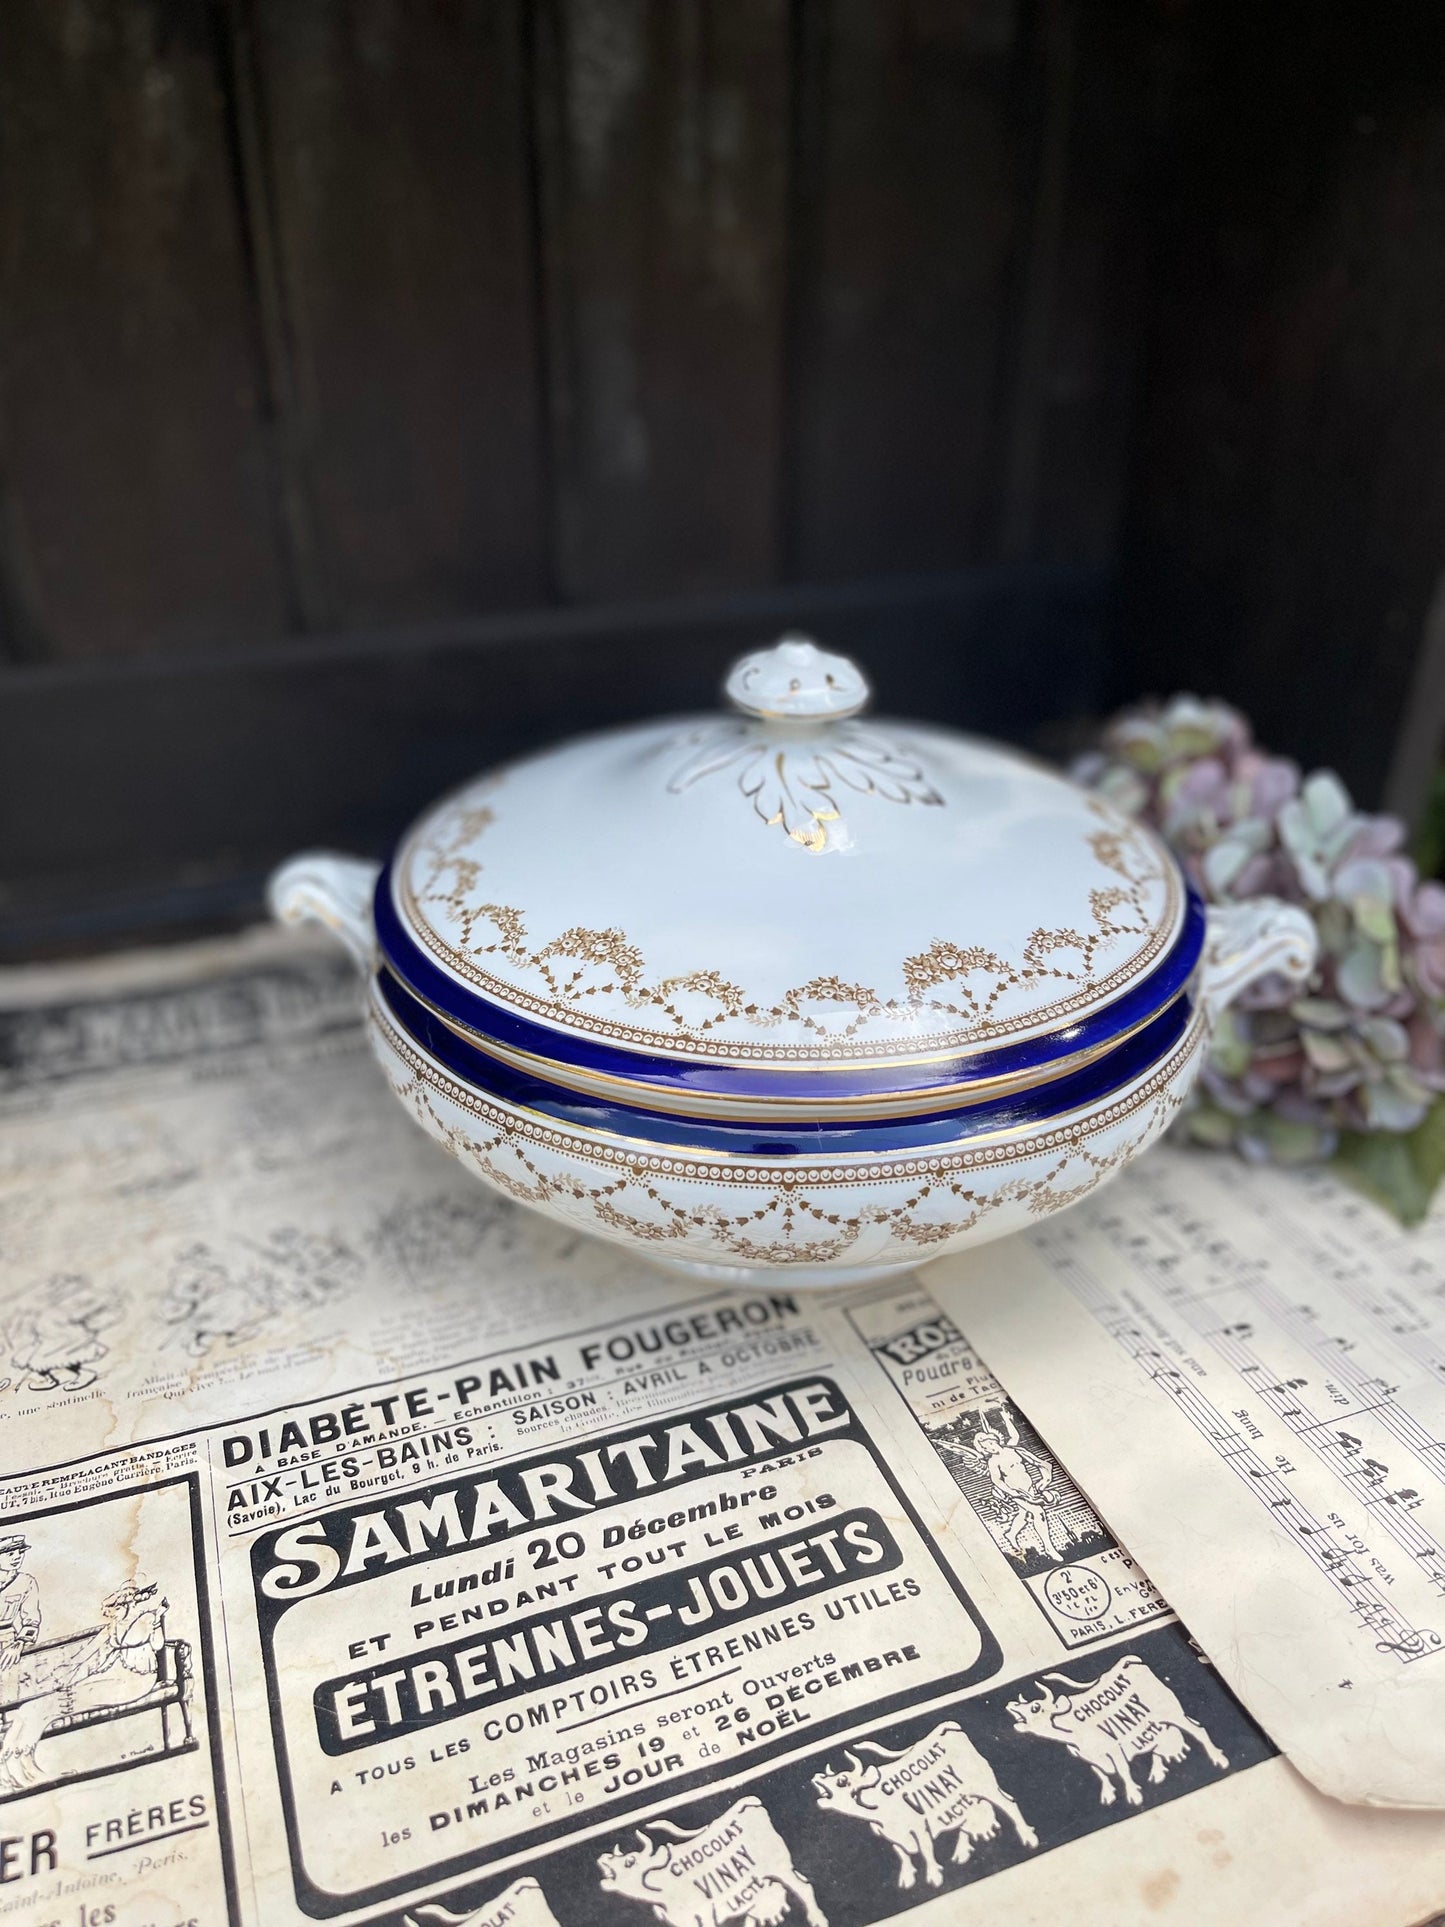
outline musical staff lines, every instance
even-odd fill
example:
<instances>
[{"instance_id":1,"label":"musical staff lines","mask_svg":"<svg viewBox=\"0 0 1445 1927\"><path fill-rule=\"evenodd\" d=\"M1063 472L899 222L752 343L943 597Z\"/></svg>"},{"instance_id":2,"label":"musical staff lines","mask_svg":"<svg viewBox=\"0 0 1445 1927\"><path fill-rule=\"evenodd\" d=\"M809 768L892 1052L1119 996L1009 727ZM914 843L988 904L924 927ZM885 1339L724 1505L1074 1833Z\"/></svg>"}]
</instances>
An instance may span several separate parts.
<instances>
[{"instance_id":1,"label":"musical staff lines","mask_svg":"<svg viewBox=\"0 0 1445 1927\"><path fill-rule=\"evenodd\" d=\"M1167 1210L1156 1209L1146 1236L1115 1211L1094 1214L1093 1227L1107 1238L1141 1289L1110 1290L1085 1260L1073 1227L1066 1221L1035 1234L1040 1248L1073 1295L1180 1410L1328 1583L1380 1652L1407 1663L1445 1650L1440 1634L1420 1624L1390 1594L1390 1576L1340 1512L1310 1506L1288 1482L1294 1467L1286 1457L1271 1463L1256 1446L1257 1428L1223 1412L1203 1388L1202 1375L1163 1349L1165 1324L1149 1311L1147 1293L1156 1294L1229 1367L1252 1400L1272 1413L1344 1489L1341 1497L1361 1503L1368 1518L1381 1522L1437 1593L1445 1594L1445 1549L1418 1515L1419 1490L1389 1484L1390 1468L1370 1454L1350 1421L1377 1420L1388 1410L1434 1443L1408 1412L1392 1407L1391 1388L1367 1379L1373 1396L1321 1418L1304 1398L1308 1380L1272 1372L1256 1345L1253 1319L1220 1317L1220 1298L1239 1294L1262 1324L1261 1279L1230 1248L1198 1223L1173 1222ZM1183 1275L1185 1260L1206 1262Z\"/></svg>"},{"instance_id":2,"label":"musical staff lines","mask_svg":"<svg viewBox=\"0 0 1445 1927\"><path fill-rule=\"evenodd\" d=\"M1369 1369L1359 1351L1360 1338L1338 1330L1351 1311L1364 1315L1374 1335L1393 1340L1434 1379L1445 1377L1445 1352L1437 1353L1430 1321L1417 1302L1402 1299L1398 1285L1383 1286L1371 1269L1368 1245L1356 1253L1327 1255L1325 1243L1291 1222L1291 1244L1308 1264L1324 1298L1344 1299L1346 1309L1331 1304L1328 1314L1311 1303L1291 1301L1273 1283L1268 1259L1248 1256L1156 1192L1153 1201L1158 1232L1172 1235L1175 1247L1167 1259L1153 1253L1156 1289L1182 1310L1231 1288L1239 1290L1324 1371L1328 1380L1356 1399L1359 1413L1369 1410L1418 1461L1425 1474L1445 1487L1445 1446L1397 1396L1400 1389L1385 1373ZM1367 1225L1375 1250L1390 1254L1396 1276L1416 1274L1431 1297L1443 1293L1434 1267L1426 1257L1394 1251L1400 1239L1372 1221ZM1217 1269L1212 1288L1193 1291L1162 1271L1186 1255ZM1363 1222L1363 1207L1332 1200L1334 1215ZM1254 1197L1247 1199L1253 1216L1262 1222L1265 1213ZM1311 1190L1328 1181L1314 1173ZM1335 1410L1331 1416L1346 1420L1351 1413ZM1198 1330L1208 1329L1197 1319L1192 1320ZM1132 1241L1142 1251L1145 1240Z\"/></svg>"},{"instance_id":3,"label":"musical staff lines","mask_svg":"<svg viewBox=\"0 0 1445 1927\"><path fill-rule=\"evenodd\" d=\"M1179 1250L1162 1255L1137 1233L1125 1240L1133 1266L1148 1275L1196 1333L1238 1373L1248 1388L1335 1477L1362 1502L1440 1594L1445 1595L1445 1546L1415 1515L1421 1503L1419 1487L1407 1482L1422 1475L1411 1467L1400 1483L1391 1483L1391 1465L1373 1455L1348 1427L1369 1415L1409 1451L1428 1476L1440 1477L1442 1449L1409 1411L1395 1403L1396 1386L1367 1371L1353 1355L1353 1339L1323 1334L1314 1307L1290 1303L1268 1280L1268 1265L1246 1258L1217 1235L1200 1244L1204 1229L1161 1205L1160 1225L1185 1238L1188 1254L1207 1261L1205 1288L1189 1291L1173 1273ZM1281 1377L1254 1346L1255 1324L1249 1320L1221 1324L1215 1316L1215 1304L1225 1288L1244 1294L1255 1317L1268 1317L1279 1332L1326 1370L1325 1396L1332 1398L1331 1410L1322 1413L1307 1402L1305 1377ZM1119 1220L1106 1218L1101 1227L1117 1239ZM1341 1407L1344 1385L1354 1395Z\"/></svg>"},{"instance_id":4,"label":"musical staff lines","mask_svg":"<svg viewBox=\"0 0 1445 1927\"><path fill-rule=\"evenodd\" d=\"M1342 1416L1331 1412L1323 1417L1303 1402L1299 1382L1270 1380L1270 1368L1256 1356L1249 1340L1251 1327L1225 1327L1208 1335L1212 1344L1252 1387L1254 1396L1276 1414L1292 1433L1348 1488L1416 1564L1437 1591L1445 1596L1445 1546L1414 1516L1421 1500L1417 1487L1390 1485L1391 1466L1369 1454L1360 1436L1348 1427L1371 1413L1385 1423L1404 1417L1384 1398Z\"/></svg>"},{"instance_id":5,"label":"musical staff lines","mask_svg":"<svg viewBox=\"0 0 1445 1927\"><path fill-rule=\"evenodd\" d=\"M1298 1228L1298 1254L1318 1277L1328 1280L1342 1299L1365 1319L1388 1345L1445 1386L1445 1336L1433 1321L1431 1301L1445 1300L1445 1282L1440 1261L1418 1247L1412 1247L1357 1200L1344 1196L1337 1181L1313 1171L1300 1179L1312 1194L1330 1204L1332 1217L1369 1235L1357 1246L1332 1230L1314 1231L1306 1221ZM1245 1204L1255 1221L1265 1222L1264 1208L1252 1194L1246 1194Z\"/></svg>"}]
</instances>

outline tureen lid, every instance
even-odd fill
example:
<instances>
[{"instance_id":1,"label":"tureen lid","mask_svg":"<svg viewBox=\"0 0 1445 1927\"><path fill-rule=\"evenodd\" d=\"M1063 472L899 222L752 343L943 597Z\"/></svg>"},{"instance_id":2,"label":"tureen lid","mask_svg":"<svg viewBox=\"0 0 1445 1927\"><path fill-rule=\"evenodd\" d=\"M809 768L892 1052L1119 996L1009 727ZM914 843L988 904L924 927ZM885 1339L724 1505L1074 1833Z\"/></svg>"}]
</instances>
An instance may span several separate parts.
<instances>
[{"instance_id":1,"label":"tureen lid","mask_svg":"<svg viewBox=\"0 0 1445 1927\"><path fill-rule=\"evenodd\" d=\"M1198 959L1198 920L1175 862L1145 828L1024 756L938 728L860 717L869 689L858 667L798 636L739 661L726 682L736 713L643 723L573 741L475 780L428 811L405 837L378 888L377 921L383 961L443 1018L545 1057L643 1075L645 1065L703 1084L749 1072L879 1072L915 1066L914 1082L1041 1062L1115 1039L1176 995Z\"/></svg>"}]
</instances>

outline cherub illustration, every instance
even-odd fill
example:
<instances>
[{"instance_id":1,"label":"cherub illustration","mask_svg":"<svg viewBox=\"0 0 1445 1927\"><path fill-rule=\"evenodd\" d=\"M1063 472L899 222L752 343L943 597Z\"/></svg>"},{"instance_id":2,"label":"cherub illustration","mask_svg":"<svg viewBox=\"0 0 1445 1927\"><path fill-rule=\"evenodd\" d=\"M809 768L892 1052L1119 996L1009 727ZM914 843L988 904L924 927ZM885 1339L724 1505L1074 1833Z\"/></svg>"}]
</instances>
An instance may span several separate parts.
<instances>
[{"instance_id":1,"label":"cherub illustration","mask_svg":"<svg viewBox=\"0 0 1445 1927\"><path fill-rule=\"evenodd\" d=\"M1021 1559L1033 1548L1046 1556L1063 1557L1080 1536L1072 1527L1053 1489L1055 1469L1051 1460L1022 1443L1008 1407L999 1405L996 1424L981 1423L970 1440L959 1434L951 1441L958 1450L969 1453L982 1465L997 1503L997 1514L1005 1547Z\"/></svg>"},{"instance_id":2,"label":"cherub illustration","mask_svg":"<svg viewBox=\"0 0 1445 1927\"><path fill-rule=\"evenodd\" d=\"M20 1375L0 1381L0 1390L12 1387L28 1393L60 1393L84 1390L97 1381L96 1366L109 1355L109 1347L100 1334L123 1317L124 1299L97 1289L81 1274L58 1274L28 1293L0 1325L0 1348Z\"/></svg>"}]
</instances>

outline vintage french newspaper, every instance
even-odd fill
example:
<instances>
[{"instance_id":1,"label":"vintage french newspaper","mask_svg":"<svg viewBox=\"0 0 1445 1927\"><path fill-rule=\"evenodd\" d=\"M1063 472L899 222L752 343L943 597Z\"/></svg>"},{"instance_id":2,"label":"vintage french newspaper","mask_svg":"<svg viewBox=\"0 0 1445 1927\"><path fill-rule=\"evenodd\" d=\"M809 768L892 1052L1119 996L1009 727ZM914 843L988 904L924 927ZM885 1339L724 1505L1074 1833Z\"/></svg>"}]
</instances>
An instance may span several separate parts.
<instances>
[{"instance_id":1,"label":"vintage french newspaper","mask_svg":"<svg viewBox=\"0 0 1445 1927\"><path fill-rule=\"evenodd\" d=\"M1342 1800L1445 1808L1445 1215L1409 1234L1326 1172L1288 1173L1165 1147L1101 1196L1022 1239L932 1270L931 1284L967 1326L1005 1382L1049 1434L1106 1515L1116 1521L1242 1700L1313 1783Z\"/></svg>"},{"instance_id":2,"label":"vintage french newspaper","mask_svg":"<svg viewBox=\"0 0 1445 1927\"><path fill-rule=\"evenodd\" d=\"M1340 1807L1307 1788L1201 1652L922 1279L814 1300L767 1280L741 1295L689 1287L495 1199L413 1128L369 1063L346 967L303 941L276 936L110 967L10 979L0 1005L0 1922L115 1927L368 1921L395 1927L865 1927L888 1918L1113 1927L1162 1920L1407 1927L1445 1902L1445 1819Z\"/></svg>"}]
</instances>

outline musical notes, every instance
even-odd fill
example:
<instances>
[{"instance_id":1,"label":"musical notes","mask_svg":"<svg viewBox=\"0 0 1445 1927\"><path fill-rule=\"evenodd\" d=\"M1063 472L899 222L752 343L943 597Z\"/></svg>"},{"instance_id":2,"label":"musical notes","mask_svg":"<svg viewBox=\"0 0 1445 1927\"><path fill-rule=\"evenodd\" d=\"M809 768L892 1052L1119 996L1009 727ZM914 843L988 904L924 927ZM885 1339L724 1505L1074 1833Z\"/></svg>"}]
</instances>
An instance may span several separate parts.
<instances>
[{"instance_id":1,"label":"musical notes","mask_svg":"<svg viewBox=\"0 0 1445 1927\"><path fill-rule=\"evenodd\" d=\"M994 1287L975 1274L977 1343L1047 1434L1057 1412L1055 1443L1157 1579L1233 1688L1316 1760L1328 1758L1346 1797L1387 1802L1426 1783L1445 1808L1445 1212L1408 1237L1372 1206L1349 1202L1329 1173L1291 1174L1164 1147L1118 1181L1104 1210L1089 1202L1050 1224L1015 1271L1002 1265Z\"/></svg>"},{"instance_id":2,"label":"musical notes","mask_svg":"<svg viewBox=\"0 0 1445 1927\"><path fill-rule=\"evenodd\" d=\"M1383 1340L1417 1340L1429 1323L1403 1304L1399 1286L1381 1291L1368 1245L1333 1215L1327 1236L1306 1232L1316 1289L1307 1300L1283 1284L1289 1269L1243 1238L1235 1218L1225 1211L1215 1220L1181 1210L1143 1173L1131 1185L1134 1213L1112 1209L1093 1223L1119 1268L1105 1276L1085 1264L1073 1239L1059 1269L1073 1290L1263 1504L1268 1514L1348 1603L1351 1614L1381 1633L1381 1650L1410 1658L1434 1650L1388 1596L1398 1570L1371 1545L1369 1532L1343 1528L1346 1520L1372 1521L1439 1598L1445 1592L1445 1498L1445 1446L1401 1399L1400 1385L1358 1321L1362 1316ZM1305 1473L1279 1451L1272 1467L1261 1448L1270 1423L1305 1450ZM1127 1302L1148 1317L1123 1314L1119 1292L1128 1280ZM1437 1361L1430 1382L1445 1377L1444 1341Z\"/></svg>"}]
</instances>

